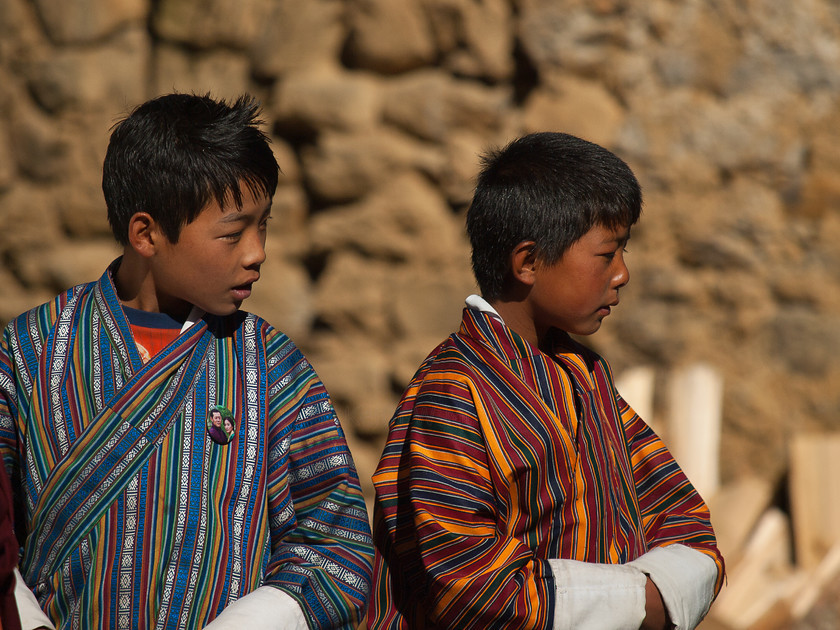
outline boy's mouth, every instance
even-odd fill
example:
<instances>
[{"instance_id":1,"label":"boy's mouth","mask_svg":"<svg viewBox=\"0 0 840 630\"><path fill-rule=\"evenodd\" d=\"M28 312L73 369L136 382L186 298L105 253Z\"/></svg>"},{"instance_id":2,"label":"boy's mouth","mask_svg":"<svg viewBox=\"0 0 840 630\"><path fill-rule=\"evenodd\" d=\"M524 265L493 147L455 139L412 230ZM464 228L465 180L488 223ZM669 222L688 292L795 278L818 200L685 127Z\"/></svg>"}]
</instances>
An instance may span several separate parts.
<instances>
[{"instance_id":1,"label":"boy's mouth","mask_svg":"<svg viewBox=\"0 0 840 630\"><path fill-rule=\"evenodd\" d=\"M232 292L235 298L241 301L246 299L251 296L252 287L253 283L246 283L232 288Z\"/></svg>"},{"instance_id":2,"label":"boy's mouth","mask_svg":"<svg viewBox=\"0 0 840 630\"><path fill-rule=\"evenodd\" d=\"M617 306L619 302L617 299L615 302L605 305L604 305L598 310L598 314L602 316L606 316L610 314L613 307Z\"/></svg>"}]
</instances>

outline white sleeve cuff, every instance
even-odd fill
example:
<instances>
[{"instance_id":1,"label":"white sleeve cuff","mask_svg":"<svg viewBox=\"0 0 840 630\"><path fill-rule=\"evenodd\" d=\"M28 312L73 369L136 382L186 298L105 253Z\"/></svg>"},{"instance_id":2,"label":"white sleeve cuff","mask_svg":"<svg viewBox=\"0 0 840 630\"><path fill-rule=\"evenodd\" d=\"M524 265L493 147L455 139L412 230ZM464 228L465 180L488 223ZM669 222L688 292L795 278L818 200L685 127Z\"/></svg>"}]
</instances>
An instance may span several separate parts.
<instances>
[{"instance_id":1,"label":"white sleeve cuff","mask_svg":"<svg viewBox=\"0 0 840 630\"><path fill-rule=\"evenodd\" d=\"M548 559L556 584L555 599L556 603L553 630L638 630L645 617L645 589L647 578L639 569L626 565L601 564L562 559Z\"/></svg>"},{"instance_id":2,"label":"white sleeve cuff","mask_svg":"<svg viewBox=\"0 0 840 630\"><path fill-rule=\"evenodd\" d=\"M249 630L307 630L308 626L302 610L296 600L282 590L269 586L262 586L238 599L226 607L219 616L206 626L204 630L241 630L245 627Z\"/></svg>"},{"instance_id":3,"label":"white sleeve cuff","mask_svg":"<svg viewBox=\"0 0 840 630\"><path fill-rule=\"evenodd\" d=\"M14 593L22 630L32 630L43 627L54 630L54 625L42 610L34 594L28 587L24 581L17 567L14 570L15 588Z\"/></svg>"},{"instance_id":4,"label":"white sleeve cuff","mask_svg":"<svg viewBox=\"0 0 840 630\"><path fill-rule=\"evenodd\" d=\"M661 595L672 622L677 630L693 630L708 612L714 597L714 588L717 578L717 565L711 557L701 552L681 544L673 544L662 547L656 547L628 564L647 574L657 587Z\"/></svg>"}]
</instances>

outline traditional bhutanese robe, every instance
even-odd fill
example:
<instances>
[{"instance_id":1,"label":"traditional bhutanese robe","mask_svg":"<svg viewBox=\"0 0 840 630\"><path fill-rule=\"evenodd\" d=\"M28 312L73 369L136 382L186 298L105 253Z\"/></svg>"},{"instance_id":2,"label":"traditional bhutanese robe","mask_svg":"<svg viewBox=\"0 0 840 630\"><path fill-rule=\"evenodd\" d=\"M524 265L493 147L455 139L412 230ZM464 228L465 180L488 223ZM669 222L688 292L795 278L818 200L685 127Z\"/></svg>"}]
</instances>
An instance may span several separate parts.
<instances>
[{"instance_id":1,"label":"traditional bhutanese robe","mask_svg":"<svg viewBox=\"0 0 840 630\"><path fill-rule=\"evenodd\" d=\"M416 373L392 419L387 443L376 474L374 586L368 612L368 628L551 629L555 613L555 582L548 558L608 564L627 563L654 547L680 543L710 556L718 566L718 589L724 572L706 507L660 440L616 392L607 362L557 330L554 356L542 353L492 315L466 309L460 330L434 350Z\"/></svg>"},{"instance_id":2,"label":"traditional bhutanese robe","mask_svg":"<svg viewBox=\"0 0 840 630\"><path fill-rule=\"evenodd\" d=\"M5 463L20 494L19 524L27 529L20 570L57 628L201 628L235 599L265 584L282 589L298 603L313 628L352 628L362 615L369 585L372 550L367 516L353 462L326 390L301 353L287 337L256 316L244 313L224 318L205 316L147 363L141 361L108 270L99 281L74 288L8 324L0 346L0 435ZM236 433L227 445L211 441L205 425L209 408L223 406L234 415Z\"/></svg>"}]
</instances>

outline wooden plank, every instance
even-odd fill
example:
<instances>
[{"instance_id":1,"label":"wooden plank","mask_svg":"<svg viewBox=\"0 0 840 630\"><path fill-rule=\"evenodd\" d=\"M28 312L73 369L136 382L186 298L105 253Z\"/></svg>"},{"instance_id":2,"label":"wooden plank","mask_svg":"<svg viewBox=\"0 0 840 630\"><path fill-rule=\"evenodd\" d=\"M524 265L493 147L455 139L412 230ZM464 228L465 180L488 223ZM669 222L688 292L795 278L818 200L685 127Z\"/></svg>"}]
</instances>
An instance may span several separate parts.
<instances>
[{"instance_id":1,"label":"wooden plank","mask_svg":"<svg viewBox=\"0 0 840 630\"><path fill-rule=\"evenodd\" d=\"M644 366L639 366L623 371L616 379L616 388L624 399L645 422L658 433L654 411L654 396L655 372L652 367Z\"/></svg>"},{"instance_id":2,"label":"wooden plank","mask_svg":"<svg viewBox=\"0 0 840 630\"><path fill-rule=\"evenodd\" d=\"M773 494L773 486L769 481L753 476L745 476L724 485L709 501L712 522L716 535L719 548L728 566L733 567L737 564L743 554L748 540L765 511L770 507Z\"/></svg>"},{"instance_id":3,"label":"wooden plank","mask_svg":"<svg viewBox=\"0 0 840 630\"><path fill-rule=\"evenodd\" d=\"M790 605L793 619L800 620L805 618L833 581L837 580L840 575L840 544L838 544L825 556L817 568L810 574L808 579L803 582L802 588L794 592L790 599Z\"/></svg>"},{"instance_id":4,"label":"wooden plank","mask_svg":"<svg viewBox=\"0 0 840 630\"><path fill-rule=\"evenodd\" d=\"M791 562L790 532L788 516L777 508L771 508L764 513L750 539L739 562L733 567L728 567L728 580L710 611L714 616L736 630L749 629L785 601L794 585L801 582L801 576L794 572Z\"/></svg>"},{"instance_id":5,"label":"wooden plank","mask_svg":"<svg viewBox=\"0 0 840 630\"><path fill-rule=\"evenodd\" d=\"M813 433L796 435L791 445L790 491L793 529L797 564L813 570L820 564L834 546L840 544L840 433Z\"/></svg>"},{"instance_id":6,"label":"wooden plank","mask_svg":"<svg viewBox=\"0 0 840 630\"><path fill-rule=\"evenodd\" d=\"M698 363L674 372L669 381L669 413L667 431L667 443L675 458L699 493L707 500L717 492L719 485L719 450L722 410L723 378L712 366Z\"/></svg>"}]
</instances>

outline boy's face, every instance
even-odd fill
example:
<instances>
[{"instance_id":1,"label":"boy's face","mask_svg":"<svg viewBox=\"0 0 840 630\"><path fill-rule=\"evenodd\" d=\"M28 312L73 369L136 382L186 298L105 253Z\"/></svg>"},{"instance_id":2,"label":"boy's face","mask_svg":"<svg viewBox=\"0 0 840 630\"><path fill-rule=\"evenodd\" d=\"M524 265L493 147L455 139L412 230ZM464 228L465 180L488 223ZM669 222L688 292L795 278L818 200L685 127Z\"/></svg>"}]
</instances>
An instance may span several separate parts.
<instances>
[{"instance_id":1,"label":"boy's face","mask_svg":"<svg viewBox=\"0 0 840 630\"><path fill-rule=\"evenodd\" d=\"M595 226L568 249L559 261L551 265L537 263L534 282L529 295L531 310L538 338L542 338L549 328L555 327L573 334L588 335L598 331L602 321L619 302L619 289L629 282L629 272L624 260L625 247L630 235L629 226L614 230L599 226Z\"/></svg>"},{"instance_id":2,"label":"boy's face","mask_svg":"<svg viewBox=\"0 0 840 630\"><path fill-rule=\"evenodd\" d=\"M159 310L186 316L193 304L209 313L222 316L234 313L251 293L252 286L259 278L261 265L265 259L265 246L268 220L270 216L271 200L263 196L255 198L247 186L242 186L242 208L238 209L232 200L222 208L214 200L190 223L183 227L177 243L173 243L158 233L160 245L152 261L152 271Z\"/></svg>"}]
</instances>

